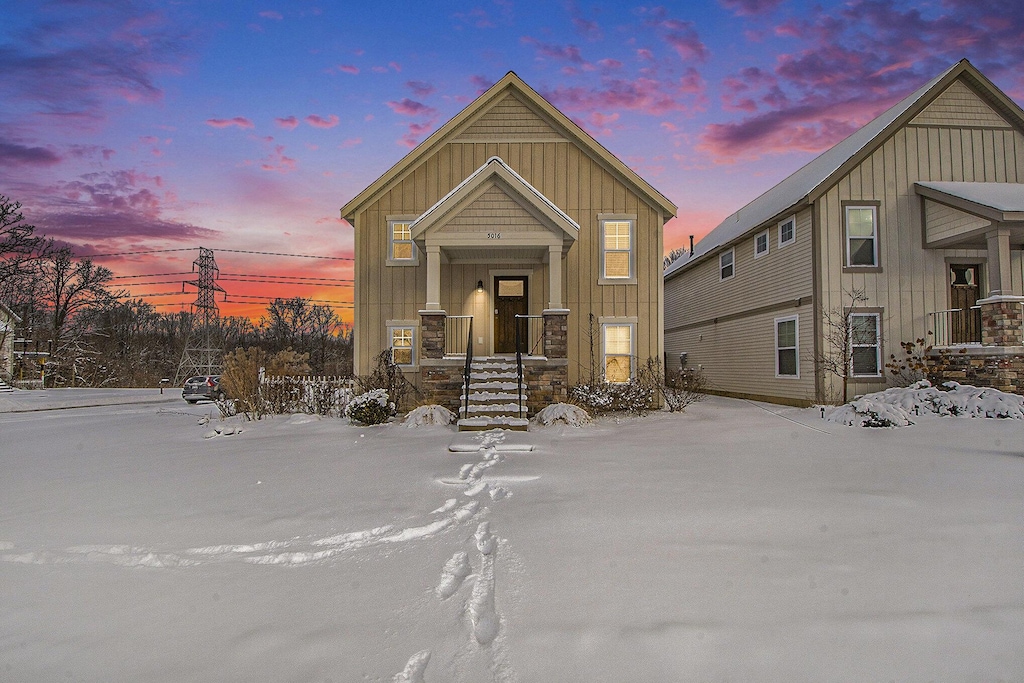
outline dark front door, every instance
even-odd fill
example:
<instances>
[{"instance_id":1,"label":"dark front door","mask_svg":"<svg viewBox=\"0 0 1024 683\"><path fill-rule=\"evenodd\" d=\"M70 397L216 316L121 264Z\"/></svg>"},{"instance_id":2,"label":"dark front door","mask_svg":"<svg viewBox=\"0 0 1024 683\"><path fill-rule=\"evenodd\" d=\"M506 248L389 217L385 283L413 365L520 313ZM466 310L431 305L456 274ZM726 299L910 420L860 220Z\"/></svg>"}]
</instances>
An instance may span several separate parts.
<instances>
[{"instance_id":1,"label":"dark front door","mask_svg":"<svg viewBox=\"0 0 1024 683\"><path fill-rule=\"evenodd\" d=\"M522 276L495 276L494 281L495 303L495 315L494 328L495 332L494 353L515 353L515 328L516 322L515 315L526 315L528 310L527 285L527 278Z\"/></svg>"},{"instance_id":2,"label":"dark front door","mask_svg":"<svg viewBox=\"0 0 1024 683\"><path fill-rule=\"evenodd\" d=\"M975 307L980 295L979 279L980 269L977 264L950 264L950 308L959 311L952 313L951 328L951 342L955 344L977 342L981 342L980 311Z\"/></svg>"}]
</instances>

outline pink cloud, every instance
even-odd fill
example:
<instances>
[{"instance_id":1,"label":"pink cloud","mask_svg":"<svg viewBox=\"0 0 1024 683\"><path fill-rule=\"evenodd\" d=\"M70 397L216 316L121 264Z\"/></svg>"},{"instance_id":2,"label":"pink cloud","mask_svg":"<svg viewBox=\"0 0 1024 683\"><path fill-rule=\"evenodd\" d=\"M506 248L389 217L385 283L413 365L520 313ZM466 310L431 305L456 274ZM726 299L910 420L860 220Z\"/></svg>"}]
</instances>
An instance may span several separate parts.
<instances>
[{"instance_id":1,"label":"pink cloud","mask_svg":"<svg viewBox=\"0 0 1024 683\"><path fill-rule=\"evenodd\" d=\"M396 113L407 116L433 116L437 114L436 110L420 102L406 98L399 101L389 101L385 104Z\"/></svg>"},{"instance_id":2,"label":"pink cloud","mask_svg":"<svg viewBox=\"0 0 1024 683\"><path fill-rule=\"evenodd\" d=\"M374 66L370 69L375 73L387 73L389 69L385 66Z\"/></svg>"},{"instance_id":3,"label":"pink cloud","mask_svg":"<svg viewBox=\"0 0 1024 683\"><path fill-rule=\"evenodd\" d=\"M575 1L570 1L567 6L573 26L577 33L589 41L598 41L602 39L603 35L599 25L596 21L585 16L580 9Z\"/></svg>"},{"instance_id":4,"label":"pink cloud","mask_svg":"<svg viewBox=\"0 0 1024 683\"><path fill-rule=\"evenodd\" d=\"M317 128L328 129L337 126L340 120L337 115L330 115L326 119L315 114L311 114L304 119L310 125Z\"/></svg>"},{"instance_id":5,"label":"pink cloud","mask_svg":"<svg viewBox=\"0 0 1024 683\"><path fill-rule=\"evenodd\" d=\"M397 72L401 72L402 68L400 64L394 61L392 61L388 63L388 67L392 69Z\"/></svg>"},{"instance_id":6,"label":"pink cloud","mask_svg":"<svg viewBox=\"0 0 1024 683\"><path fill-rule=\"evenodd\" d=\"M412 148L416 146L423 135L430 132L435 122L432 118L432 120L420 123L409 123L407 133L400 138L397 143L408 148Z\"/></svg>"},{"instance_id":7,"label":"pink cloud","mask_svg":"<svg viewBox=\"0 0 1024 683\"><path fill-rule=\"evenodd\" d=\"M339 64L334 68L338 71L354 75L358 74L360 70L357 66L349 64Z\"/></svg>"},{"instance_id":8,"label":"pink cloud","mask_svg":"<svg viewBox=\"0 0 1024 683\"><path fill-rule=\"evenodd\" d=\"M473 75L469 78L470 82L477 90L476 94L479 94L485 91L492 86L495 82L494 80L482 75Z\"/></svg>"},{"instance_id":9,"label":"pink cloud","mask_svg":"<svg viewBox=\"0 0 1024 683\"><path fill-rule=\"evenodd\" d=\"M261 162L260 169L264 171L286 174L297 169L297 160L284 155L284 145L276 145L272 154Z\"/></svg>"},{"instance_id":10,"label":"pink cloud","mask_svg":"<svg viewBox=\"0 0 1024 683\"><path fill-rule=\"evenodd\" d=\"M206 120L206 124L212 127L219 128L225 128L235 126L244 129L249 129L256 128L252 121L244 117L234 117L230 119L219 119L213 118Z\"/></svg>"},{"instance_id":11,"label":"pink cloud","mask_svg":"<svg viewBox=\"0 0 1024 683\"><path fill-rule=\"evenodd\" d=\"M289 116L282 118L275 118L275 123L281 128L288 130L293 130L300 124L296 116Z\"/></svg>"},{"instance_id":12,"label":"pink cloud","mask_svg":"<svg viewBox=\"0 0 1024 683\"><path fill-rule=\"evenodd\" d=\"M426 97L433 93L436 89L431 83L420 81L407 81L405 85L412 90L413 94L418 97Z\"/></svg>"},{"instance_id":13,"label":"pink cloud","mask_svg":"<svg viewBox=\"0 0 1024 683\"><path fill-rule=\"evenodd\" d=\"M283 20L284 18L282 14L276 11L271 11L262 11L258 13L258 16L268 19L279 21Z\"/></svg>"},{"instance_id":14,"label":"pink cloud","mask_svg":"<svg viewBox=\"0 0 1024 683\"><path fill-rule=\"evenodd\" d=\"M538 58L561 62L566 62L576 65L583 65L587 63L583 58L580 49L574 45L559 45L550 43L546 43L529 36L523 36L519 41L525 44L531 45L535 48Z\"/></svg>"},{"instance_id":15,"label":"pink cloud","mask_svg":"<svg viewBox=\"0 0 1024 683\"><path fill-rule=\"evenodd\" d=\"M346 139L340 144L338 146L339 149L346 149L357 146L362 144L362 137L357 137L355 138L350 138Z\"/></svg>"},{"instance_id":16,"label":"pink cloud","mask_svg":"<svg viewBox=\"0 0 1024 683\"><path fill-rule=\"evenodd\" d=\"M642 77L630 80L617 78L603 78L600 87L564 86L544 92L545 97L564 110L572 112L587 112L625 109L656 116L672 111L685 111L692 108L703 97L703 81L698 77L684 78L677 82Z\"/></svg>"}]
</instances>

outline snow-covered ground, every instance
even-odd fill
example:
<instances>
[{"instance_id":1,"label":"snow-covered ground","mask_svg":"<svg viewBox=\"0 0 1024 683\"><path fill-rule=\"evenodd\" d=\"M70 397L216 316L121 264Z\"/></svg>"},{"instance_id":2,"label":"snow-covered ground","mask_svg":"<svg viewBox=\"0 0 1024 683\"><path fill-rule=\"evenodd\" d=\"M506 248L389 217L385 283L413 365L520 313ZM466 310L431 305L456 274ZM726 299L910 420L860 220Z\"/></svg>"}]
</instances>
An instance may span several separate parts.
<instances>
[{"instance_id":1,"label":"snow-covered ground","mask_svg":"<svg viewBox=\"0 0 1024 683\"><path fill-rule=\"evenodd\" d=\"M227 436L211 404L158 403L0 414L0 681L424 681L428 683L503 681L985 681L1024 680L1024 421L926 417L898 430L862 429L822 420L817 412L712 397L680 414L657 413L642 419L600 419L585 427L551 426L524 433L457 434L450 427L358 426L303 416L222 425L242 428Z\"/></svg>"}]
</instances>

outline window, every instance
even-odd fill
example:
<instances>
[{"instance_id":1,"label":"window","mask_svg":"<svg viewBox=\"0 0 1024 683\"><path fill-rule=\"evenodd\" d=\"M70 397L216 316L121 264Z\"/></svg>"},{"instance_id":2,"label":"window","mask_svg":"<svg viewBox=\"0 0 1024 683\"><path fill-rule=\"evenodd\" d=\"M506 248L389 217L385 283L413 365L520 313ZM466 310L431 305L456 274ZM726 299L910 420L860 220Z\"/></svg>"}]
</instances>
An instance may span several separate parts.
<instances>
[{"instance_id":1,"label":"window","mask_svg":"<svg viewBox=\"0 0 1024 683\"><path fill-rule=\"evenodd\" d=\"M754 257L757 258L768 253L769 249L769 231L765 230L754 237Z\"/></svg>"},{"instance_id":2,"label":"window","mask_svg":"<svg viewBox=\"0 0 1024 683\"><path fill-rule=\"evenodd\" d=\"M877 377L881 375L881 346L879 342L879 313L851 313L849 317L851 346L851 375L855 377Z\"/></svg>"},{"instance_id":3,"label":"window","mask_svg":"<svg viewBox=\"0 0 1024 683\"><path fill-rule=\"evenodd\" d=\"M734 250L730 249L720 255L720 280L725 280L734 276Z\"/></svg>"},{"instance_id":4,"label":"window","mask_svg":"<svg viewBox=\"0 0 1024 683\"><path fill-rule=\"evenodd\" d=\"M775 319L776 372L776 377L799 377L798 342L798 316Z\"/></svg>"},{"instance_id":5,"label":"window","mask_svg":"<svg viewBox=\"0 0 1024 683\"><path fill-rule=\"evenodd\" d=\"M634 355L633 350L634 324L603 324L604 369L606 381L612 383L626 383L630 381L633 373L632 360Z\"/></svg>"},{"instance_id":6,"label":"window","mask_svg":"<svg viewBox=\"0 0 1024 683\"><path fill-rule=\"evenodd\" d=\"M602 278L610 280L627 280L633 278L633 220L605 220L601 222L602 228Z\"/></svg>"},{"instance_id":7,"label":"window","mask_svg":"<svg viewBox=\"0 0 1024 683\"><path fill-rule=\"evenodd\" d=\"M846 267L878 267L878 257L877 206L857 206L851 205L845 207L845 225Z\"/></svg>"},{"instance_id":8,"label":"window","mask_svg":"<svg viewBox=\"0 0 1024 683\"><path fill-rule=\"evenodd\" d=\"M778 239L780 248L789 244L795 241L795 216L782 221L778 225L779 236Z\"/></svg>"},{"instance_id":9,"label":"window","mask_svg":"<svg viewBox=\"0 0 1024 683\"><path fill-rule=\"evenodd\" d=\"M411 221L405 220L389 220L388 222L390 237L390 243L389 260L395 262L415 263L417 260L417 250L412 240L410 226Z\"/></svg>"},{"instance_id":10,"label":"window","mask_svg":"<svg viewBox=\"0 0 1024 683\"><path fill-rule=\"evenodd\" d=\"M393 362L397 365L402 366L409 366L414 365L415 356L414 347L414 327L410 326L406 327L393 326L388 328L392 358Z\"/></svg>"}]
</instances>

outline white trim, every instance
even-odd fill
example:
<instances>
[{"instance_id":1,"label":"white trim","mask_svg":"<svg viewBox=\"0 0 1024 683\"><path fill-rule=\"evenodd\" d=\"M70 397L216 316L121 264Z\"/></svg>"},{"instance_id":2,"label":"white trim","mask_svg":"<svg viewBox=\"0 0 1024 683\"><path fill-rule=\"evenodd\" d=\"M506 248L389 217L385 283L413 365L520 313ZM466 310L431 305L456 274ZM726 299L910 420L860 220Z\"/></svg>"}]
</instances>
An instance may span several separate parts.
<instances>
[{"instance_id":1,"label":"white trim","mask_svg":"<svg viewBox=\"0 0 1024 683\"><path fill-rule=\"evenodd\" d=\"M774 335L775 377L781 379L800 379L799 346L799 315L793 315L776 318L774 320ZM796 374L780 374L779 353L782 350L787 350L792 348L795 353ZM794 330L794 339L795 345L792 347L779 347L779 323L792 321L795 323Z\"/></svg>"},{"instance_id":2,"label":"white trim","mask_svg":"<svg viewBox=\"0 0 1024 683\"><path fill-rule=\"evenodd\" d=\"M770 250L770 230L766 228L766 229L754 235L754 259L760 258L768 254ZM764 238L764 250L758 253L758 240L763 236Z\"/></svg>"},{"instance_id":3,"label":"white trim","mask_svg":"<svg viewBox=\"0 0 1024 683\"><path fill-rule=\"evenodd\" d=\"M608 381L606 374L608 353L607 352L607 340L606 333L608 327L628 327L630 331L629 376L631 381L636 375L636 343L637 323L635 318L631 319L626 317L620 318L607 317L609 318L602 318L601 327L601 342L602 375L607 383ZM615 357L621 357L623 354L611 354ZM623 382L618 382L615 384L626 384Z\"/></svg>"},{"instance_id":4,"label":"white trim","mask_svg":"<svg viewBox=\"0 0 1024 683\"><path fill-rule=\"evenodd\" d=\"M879 257L879 239L878 206L871 204L860 205L849 204L844 207L843 220L844 237L845 241L846 268L880 268ZM850 210L861 210L867 209L871 211L872 219L872 234L870 238L861 236L853 239L871 239L873 249L872 264L852 264L852 251L850 247L849 214Z\"/></svg>"},{"instance_id":5,"label":"white trim","mask_svg":"<svg viewBox=\"0 0 1024 683\"><path fill-rule=\"evenodd\" d=\"M793 243L796 241L796 216L795 214L781 221L777 224L778 234L778 246L780 249ZM788 223L792 223L792 236L787 240L783 240L783 226Z\"/></svg>"},{"instance_id":6,"label":"white trim","mask_svg":"<svg viewBox=\"0 0 1024 683\"><path fill-rule=\"evenodd\" d=\"M720 281L723 281L731 279L735 277L736 269L735 248L731 248L724 251L719 255L719 271ZM731 261L729 265L724 265L723 260L727 254L731 256ZM723 275L723 270L727 267L731 268L731 272L728 276Z\"/></svg>"},{"instance_id":7,"label":"white trim","mask_svg":"<svg viewBox=\"0 0 1024 683\"><path fill-rule=\"evenodd\" d=\"M599 214L599 270L598 285L637 284L637 278L636 255L637 251L636 244L637 231L636 226L637 221L634 215ZM605 273L606 262L605 258L606 250L605 227L607 223L629 223L629 240L628 259L629 273L628 277L610 277ZM620 253L625 250L611 250L616 253Z\"/></svg>"},{"instance_id":8,"label":"white trim","mask_svg":"<svg viewBox=\"0 0 1024 683\"><path fill-rule=\"evenodd\" d=\"M859 312L853 311L848 314L848 318L850 322L850 378L877 378L883 376L883 372L881 352L882 351L881 336L880 314L876 312ZM855 317L873 317L875 320L875 339L874 344L856 344L854 338L854 332L852 319ZM876 373L855 373L854 352L855 348L871 348L873 346L875 350L875 355Z\"/></svg>"}]
</instances>

